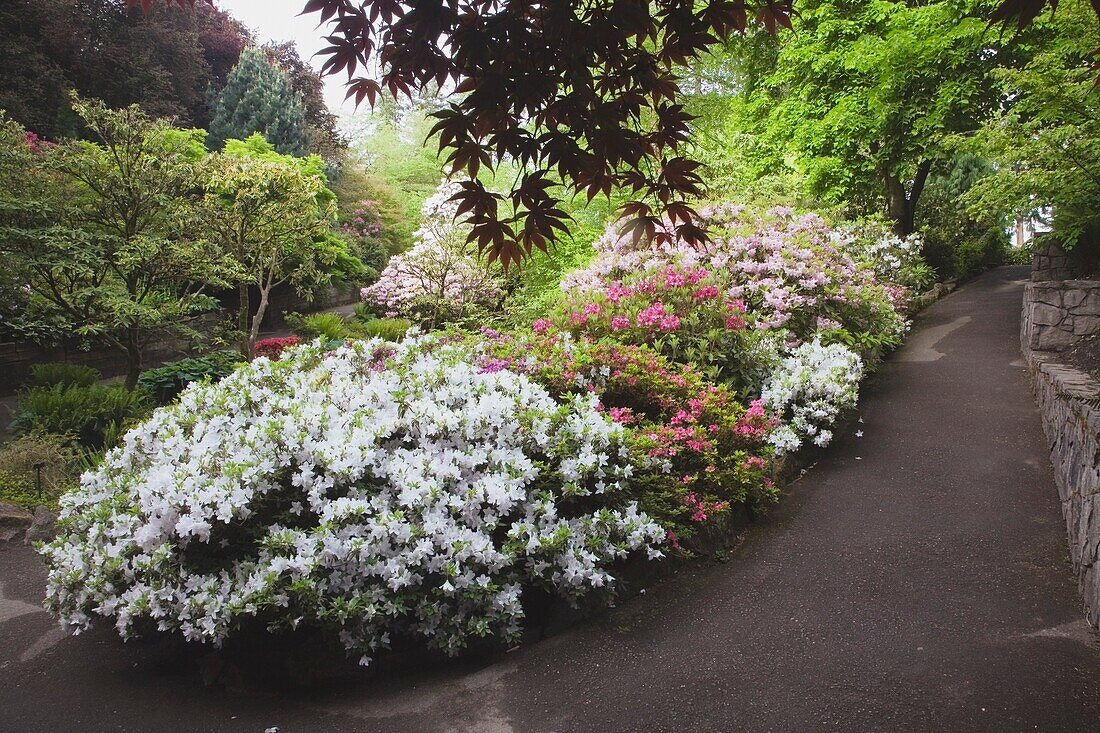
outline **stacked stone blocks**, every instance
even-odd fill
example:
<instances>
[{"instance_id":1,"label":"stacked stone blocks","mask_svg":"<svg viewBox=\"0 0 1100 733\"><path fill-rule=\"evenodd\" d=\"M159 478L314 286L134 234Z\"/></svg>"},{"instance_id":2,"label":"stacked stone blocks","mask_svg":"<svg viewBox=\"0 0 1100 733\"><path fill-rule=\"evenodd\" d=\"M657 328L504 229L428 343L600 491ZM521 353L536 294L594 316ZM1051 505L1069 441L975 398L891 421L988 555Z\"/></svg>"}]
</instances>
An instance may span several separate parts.
<instances>
[{"instance_id":1,"label":"stacked stone blocks","mask_svg":"<svg viewBox=\"0 0 1100 733\"><path fill-rule=\"evenodd\" d=\"M1026 287L1022 337L1025 348L1043 351L1056 351L1070 346L1082 336L1100 334L1100 281L1083 280L1029 282Z\"/></svg>"},{"instance_id":2,"label":"stacked stone blocks","mask_svg":"<svg viewBox=\"0 0 1100 733\"><path fill-rule=\"evenodd\" d=\"M1061 363L1057 351L1070 346L1081 337L1100 333L1100 281L1044 279L1045 272L1037 272L1038 279L1028 283L1025 289L1021 328L1021 343L1031 374L1045 432L1051 447L1051 457L1067 530L1070 551L1089 622L1100 628L1100 383L1079 370Z\"/></svg>"}]
</instances>

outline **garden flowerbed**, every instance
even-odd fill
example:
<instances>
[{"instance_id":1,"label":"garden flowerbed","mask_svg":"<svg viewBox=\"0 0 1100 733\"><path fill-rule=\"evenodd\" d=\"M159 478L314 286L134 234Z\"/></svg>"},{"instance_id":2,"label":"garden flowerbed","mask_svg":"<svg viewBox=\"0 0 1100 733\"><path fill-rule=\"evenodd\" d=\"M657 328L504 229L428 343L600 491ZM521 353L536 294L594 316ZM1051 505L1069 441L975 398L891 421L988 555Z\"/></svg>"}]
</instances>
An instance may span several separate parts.
<instances>
[{"instance_id":1,"label":"garden flowerbed","mask_svg":"<svg viewBox=\"0 0 1100 733\"><path fill-rule=\"evenodd\" d=\"M126 436L62 503L58 538L40 548L49 568L48 606L77 631L108 618L124 637L162 631L217 646L258 628L273 632L307 629L335 641L362 664L393 644L433 647L451 655L473 644L514 644L531 620L547 624L560 605L588 608L605 605L627 578L645 578L656 560L715 550L733 525L775 503L782 466L804 446L827 446L838 418L855 405L862 376L905 335L907 294L928 284L916 243L891 237L879 228L838 229L817 216L778 210L757 214L718 205L708 211L714 242L706 252L675 244L647 249L608 231L589 266L566 277L560 302L527 327L410 333L399 342L370 338L345 342L281 343L216 384L194 384Z\"/></svg>"}]
</instances>

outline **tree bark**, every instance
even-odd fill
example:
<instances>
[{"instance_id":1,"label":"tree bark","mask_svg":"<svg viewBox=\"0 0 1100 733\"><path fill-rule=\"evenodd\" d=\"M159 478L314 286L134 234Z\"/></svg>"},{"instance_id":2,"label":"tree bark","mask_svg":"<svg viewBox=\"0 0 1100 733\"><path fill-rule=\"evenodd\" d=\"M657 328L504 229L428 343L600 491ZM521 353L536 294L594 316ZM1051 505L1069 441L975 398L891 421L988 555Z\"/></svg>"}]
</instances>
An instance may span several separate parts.
<instances>
[{"instance_id":1,"label":"tree bark","mask_svg":"<svg viewBox=\"0 0 1100 733\"><path fill-rule=\"evenodd\" d=\"M888 214L890 218L894 223L893 228L896 235L905 237L915 232L915 215L916 207L925 186L931 170L931 161L922 161L918 166L915 176L908 191L904 182L894 174L886 174L884 177L887 190Z\"/></svg>"},{"instance_id":2,"label":"tree bark","mask_svg":"<svg viewBox=\"0 0 1100 733\"><path fill-rule=\"evenodd\" d=\"M260 288L260 299L256 313L253 318L251 326L248 332L248 346L250 354L254 353L263 319L265 316L269 301L269 289Z\"/></svg>"},{"instance_id":3,"label":"tree bark","mask_svg":"<svg viewBox=\"0 0 1100 733\"><path fill-rule=\"evenodd\" d=\"M245 359L251 361L253 357L253 344L250 337L249 320L250 310L249 287L247 283L242 283L238 285L239 294L238 327L241 352Z\"/></svg>"},{"instance_id":4,"label":"tree bark","mask_svg":"<svg viewBox=\"0 0 1100 733\"><path fill-rule=\"evenodd\" d=\"M132 391L137 387L139 377L142 370L143 359L142 358L142 348L133 335L128 335L126 346L127 370L125 384L126 389Z\"/></svg>"},{"instance_id":5,"label":"tree bark","mask_svg":"<svg viewBox=\"0 0 1100 733\"><path fill-rule=\"evenodd\" d=\"M911 217L908 196L903 183L897 176L887 175L886 181L888 200L888 214L893 223L894 232L899 236L906 236L912 232L913 223Z\"/></svg>"}]
</instances>

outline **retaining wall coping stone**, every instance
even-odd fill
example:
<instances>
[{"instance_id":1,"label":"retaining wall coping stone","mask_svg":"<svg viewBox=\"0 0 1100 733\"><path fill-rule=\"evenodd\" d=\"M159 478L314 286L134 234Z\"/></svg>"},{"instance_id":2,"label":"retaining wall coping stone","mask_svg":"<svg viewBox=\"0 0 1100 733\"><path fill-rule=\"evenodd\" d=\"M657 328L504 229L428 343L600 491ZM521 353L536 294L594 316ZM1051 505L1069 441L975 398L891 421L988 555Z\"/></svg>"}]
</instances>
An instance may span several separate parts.
<instances>
[{"instance_id":1,"label":"retaining wall coping stone","mask_svg":"<svg viewBox=\"0 0 1100 733\"><path fill-rule=\"evenodd\" d=\"M1021 342L1041 414L1044 431L1049 441L1053 466L1072 557L1089 622L1100 627L1100 407L1093 403L1100 395L1100 381L1069 365L1061 363L1059 353L1035 347L1054 345L1053 340L1066 339L1067 345L1075 340L1067 331L1039 324L1035 316L1038 294L1048 295L1052 288L1044 283L1041 287L1028 286L1025 290L1022 315ZM1069 322L1100 320L1100 313L1086 316L1067 316ZM1064 293L1084 289L1066 282L1060 284ZM1088 281L1088 290L1100 292L1100 282Z\"/></svg>"}]
</instances>

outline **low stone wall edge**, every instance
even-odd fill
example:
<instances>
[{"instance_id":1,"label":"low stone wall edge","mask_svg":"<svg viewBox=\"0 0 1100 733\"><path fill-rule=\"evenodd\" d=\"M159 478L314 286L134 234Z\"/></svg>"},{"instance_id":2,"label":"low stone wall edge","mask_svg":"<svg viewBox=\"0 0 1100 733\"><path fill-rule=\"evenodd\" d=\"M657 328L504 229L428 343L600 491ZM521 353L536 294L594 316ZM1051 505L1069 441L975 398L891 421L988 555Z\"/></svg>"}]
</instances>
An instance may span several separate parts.
<instances>
[{"instance_id":1,"label":"low stone wall edge","mask_svg":"<svg viewBox=\"0 0 1100 733\"><path fill-rule=\"evenodd\" d=\"M1067 533L1070 552L1085 607L1086 618L1094 627L1100 627L1100 402L1100 383L1074 367L1061 363L1058 353L1035 347L1042 342L1042 330L1052 324L1038 322L1034 317L1036 304L1050 305L1049 293L1057 289L1064 305L1066 291L1081 290L1083 282L1100 290L1100 281L1068 281L1061 283L1046 282L1028 284L1024 297L1021 330L1021 344L1042 418L1042 425L1050 447L1051 459ZM1036 299L1036 293L1043 293L1044 300Z\"/></svg>"}]
</instances>

